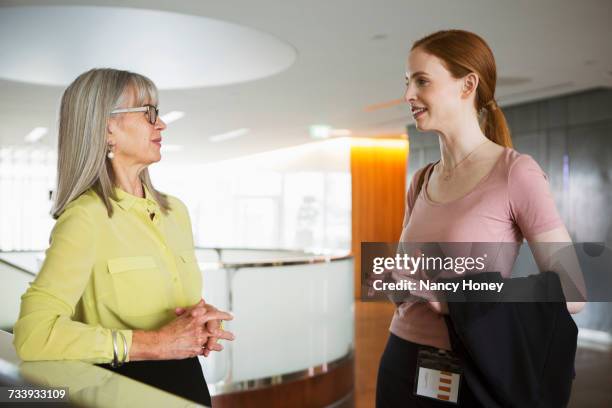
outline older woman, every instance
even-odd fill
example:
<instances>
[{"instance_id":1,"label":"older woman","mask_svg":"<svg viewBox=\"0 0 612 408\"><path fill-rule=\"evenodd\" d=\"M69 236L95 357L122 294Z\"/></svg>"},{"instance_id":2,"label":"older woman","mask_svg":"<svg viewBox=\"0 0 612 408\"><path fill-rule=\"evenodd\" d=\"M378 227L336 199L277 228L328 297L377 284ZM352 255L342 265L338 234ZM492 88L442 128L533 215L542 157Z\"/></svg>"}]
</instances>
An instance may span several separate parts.
<instances>
[{"instance_id":1,"label":"older woman","mask_svg":"<svg viewBox=\"0 0 612 408\"><path fill-rule=\"evenodd\" d=\"M222 329L219 321L232 319L230 315L206 304L201 298L202 282L195 255L190 219L185 205L176 198L161 193L152 186L147 167L160 160L161 133L167 126L158 116L156 87L148 78L131 72L109 69L93 69L79 76L65 91L61 103L59 127L58 180L53 217L57 219L42 268L22 298L20 316L14 328L14 346L22 360L81 360L99 364L134 378L206 405L210 405L210 398L197 356L222 349L217 339L233 340L233 334Z\"/></svg>"}]
</instances>

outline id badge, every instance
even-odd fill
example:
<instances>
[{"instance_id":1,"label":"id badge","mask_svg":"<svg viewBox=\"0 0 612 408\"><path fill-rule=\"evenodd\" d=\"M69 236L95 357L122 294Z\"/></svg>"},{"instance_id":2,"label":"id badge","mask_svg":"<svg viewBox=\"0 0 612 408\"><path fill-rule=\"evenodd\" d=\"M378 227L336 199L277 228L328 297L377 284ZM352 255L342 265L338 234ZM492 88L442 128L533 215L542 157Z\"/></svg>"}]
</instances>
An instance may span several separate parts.
<instances>
[{"instance_id":1,"label":"id badge","mask_svg":"<svg viewBox=\"0 0 612 408\"><path fill-rule=\"evenodd\" d=\"M451 352L446 350L425 346L419 347L417 359L417 372L415 378L414 394L416 395L456 404L458 400L462 374L461 361Z\"/></svg>"}]
</instances>

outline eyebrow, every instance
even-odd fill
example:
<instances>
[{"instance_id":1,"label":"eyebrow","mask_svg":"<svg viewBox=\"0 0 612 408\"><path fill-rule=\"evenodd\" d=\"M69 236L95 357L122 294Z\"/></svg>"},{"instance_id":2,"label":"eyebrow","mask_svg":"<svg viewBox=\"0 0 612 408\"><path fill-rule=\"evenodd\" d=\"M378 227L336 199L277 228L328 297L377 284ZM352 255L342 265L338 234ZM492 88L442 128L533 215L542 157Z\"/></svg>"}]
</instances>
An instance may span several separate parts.
<instances>
[{"instance_id":1,"label":"eyebrow","mask_svg":"<svg viewBox=\"0 0 612 408\"><path fill-rule=\"evenodd\" d=\"M428 74L426 72L422 71L418 71L414 73L409 78L407 74L406 75L406 80L409 80L407 79L413 78L418 75L423 75L427 76Z\"/></svg>"}]
</instances>

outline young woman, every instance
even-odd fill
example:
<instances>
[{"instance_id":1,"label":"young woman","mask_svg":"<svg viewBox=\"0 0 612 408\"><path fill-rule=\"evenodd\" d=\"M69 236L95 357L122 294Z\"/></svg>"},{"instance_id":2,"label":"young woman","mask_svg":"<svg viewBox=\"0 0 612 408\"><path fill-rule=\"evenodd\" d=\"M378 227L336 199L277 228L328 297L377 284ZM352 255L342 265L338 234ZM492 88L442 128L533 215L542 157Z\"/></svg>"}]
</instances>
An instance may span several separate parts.
<instances>
[{"instance_id":1,"label":"young woman","mask_svg":"<svg viewBox=\"0 0 612 408\"><path fill-rule=\"evenodd\" d=\"M158 115L157 89L150 79L135 73L111 69L94 69L80 75L64 92L60 109L58 159L58 180L53 217L57 219L42 268L22 298L20 316L14 328L14 346L22 360L80 360L99 364L127 376L209 406L210 397L197 356L221 350L218 338L233 340L233 335L220 327L220 319L231 319L231 315L201 301L202 279L195 256L191 225L187 209L181 201L154 189L146 168L161 159L162 132L167 127Z\"/></svg>"},{"instance_id":2,"label":"young woman","mask_svg":"<svg viewBox=\"0 0 612 408\"><path fill-rule=\"evenodd\" d=\"M441 160L420 170L414 176L408 192L403 231L400 240L404 242L522 242L524 237L531 245L540 242L572 242L556 209L543 171L530 156L520 154L513 149L504 114L495 101L496 67L492 51L481 37L467 31L448 30L434 33L414 43L408 59L406 100L410 106L419 131L436 131L439 139ZM389 339L380 363L377 387L377 407L445 407L450 403L414 395L417 351L420 344L451 351L448 332L443 315L448 312L445 303L425 302L407 302L399 305L392 320ZM474 396L463 381L459 395L459 405L466 407L479 406ZM568 303L569 313L577 313L583 307L583 303ZM417 196L417 182L422 174L423 183ZM535 261L545 262L534 249ZM513 266L506 265L506 274Z\"/></svg>"}]
</instances>

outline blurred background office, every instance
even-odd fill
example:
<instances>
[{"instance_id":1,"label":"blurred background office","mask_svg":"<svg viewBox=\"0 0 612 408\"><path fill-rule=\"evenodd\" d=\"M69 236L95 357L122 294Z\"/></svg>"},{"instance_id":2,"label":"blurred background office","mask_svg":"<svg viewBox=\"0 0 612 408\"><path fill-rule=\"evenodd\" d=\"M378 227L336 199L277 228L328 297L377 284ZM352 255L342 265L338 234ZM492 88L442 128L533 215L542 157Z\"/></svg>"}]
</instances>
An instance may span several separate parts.
<instances>
[{"instance_id":1,"label":"blurred background office","mask_svg":"<svg viewBox=\"0 0 612 408\"><path fill-rule=\"evenodd\" d=\"M397 241L401 230L406 187L416 169L439 158L438 137L417 132L407 105L403 102L405 63L412 41L442 28L463 28L480 34L492 46L498 66L497 99L508 119L516 150L532 155L548 175L555 201L574 241L612 243L612 55L610 47L612 4L609 0L465 1L373 1L245 2L134 0L0 0L0 280L0 329L10 333L19 309L19 298L42 264L53 222L49 214L56 175L57 113L61 94L68 83L88 68L108 66L147 74L160 88L160 114L169 127L163 134L162 161L149 168L156 188L181 198L189 208L207 300L232 310L237 317L232 328L239 338L227 351L203 363L217 406L373 406L376 372L393 309L390 304L360 302L359 244L363 241ZM606 406L612 399L608 373L612 366L612 303L594 302L574 318L580 328L577 373L570 406ZM602 246L589 255L603 265L612 255ZM272 314L261 327L253 322L262 309ZM262 329L282 332L277 337L262 335Z\"/></svg>"}]
</instances>

